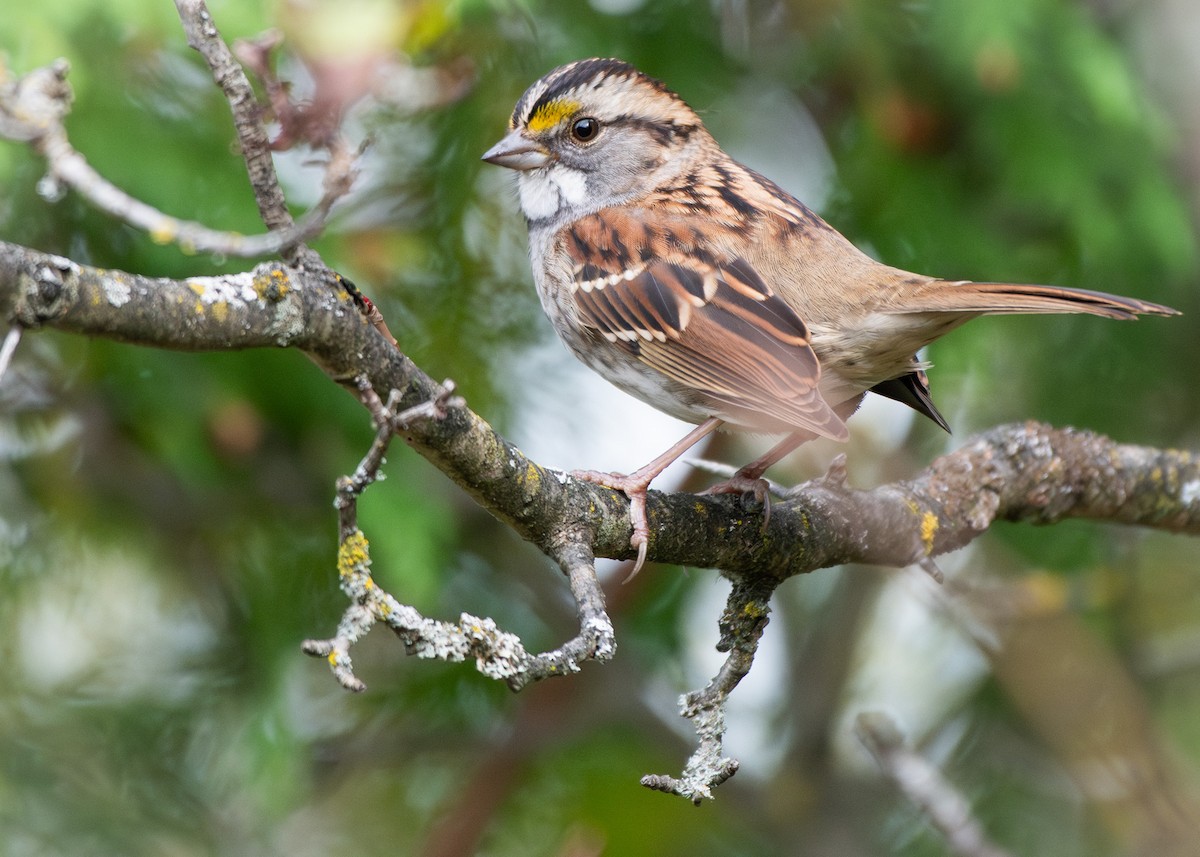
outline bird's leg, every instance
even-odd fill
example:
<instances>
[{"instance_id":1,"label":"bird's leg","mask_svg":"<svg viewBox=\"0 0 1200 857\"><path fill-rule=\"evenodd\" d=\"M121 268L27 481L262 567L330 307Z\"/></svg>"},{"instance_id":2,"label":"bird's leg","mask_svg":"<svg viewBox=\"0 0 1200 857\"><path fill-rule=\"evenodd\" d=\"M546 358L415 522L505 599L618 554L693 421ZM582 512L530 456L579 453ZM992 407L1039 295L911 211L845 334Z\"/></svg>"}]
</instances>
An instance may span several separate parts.
<instances>
[{"instance_id":1,"label":"bird's leg","mask_svg":"<svg viewBox=\"0 0 1200 857\"><path fill-rule=\"evenodd\" d=\"M723 421L714 417L705 421L652 461L630 474L610 473L594 471L573 471L571 475L580 480L594 483L625 493L631 504L630 514L633 531L631 546L637 550L637 558L635 566L629 577L636 575L645 561L648 543L648 522L646 512L647 491L651 482L674 461L703 438L719 427Z\"/></svg>"},{"instance_id":2,"label":"bird's leg","mask_svg":"<svg viewBox=\"0 0 1200 857\"><path fill-rule=\"evenodd\" d=\"M769 484L762 478L765 471L788 455L804 443L817 437L814 433L801 430L789 435L763 455L736 471L729 479L711 486L702 493L709 494L736 493L740 494L753 493L757 501L764 509L763 528L768 524L770 516ZM857 410L864 396L861 394L834 407L835 413L843 420L847 419Z\"/></svg>"},{"instance_id":3,"label":"bird's leg","mask_svg":"<svg viewBox=\"0 0 1200 857\"><path fill-rule=\"evenodd\" d=\"M707 494L740 494L753 493L756 500L764 509L763 527L767 525L770 515L769 485L762 477L766 470L785 457L801 445L815 437L812 433L800 431L789 435L763 455L737 470L730 478L711 486L702 493Z\"/></svg>"}]
</instances>

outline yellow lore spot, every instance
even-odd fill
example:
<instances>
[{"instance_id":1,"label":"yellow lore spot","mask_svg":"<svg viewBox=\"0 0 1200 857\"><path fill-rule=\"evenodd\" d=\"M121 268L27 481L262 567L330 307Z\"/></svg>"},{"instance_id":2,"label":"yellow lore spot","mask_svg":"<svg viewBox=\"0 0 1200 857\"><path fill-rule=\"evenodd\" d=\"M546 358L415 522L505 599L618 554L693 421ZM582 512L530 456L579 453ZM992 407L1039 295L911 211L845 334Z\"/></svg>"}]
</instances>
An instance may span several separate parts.
<instances>
[{"instance_id":1,"label":"yellow lore spot","mask_svg":"<svg viewBox=\"0 0 1200 857\"><path fill-rule=\"evenodd\" d=\"M530 131L539 132L553 128L565 119L579 111L582 105L577 101L566 99L558 99L542 105L537 108L530 117L527 126Z\"/></svg>"}]
</instances>

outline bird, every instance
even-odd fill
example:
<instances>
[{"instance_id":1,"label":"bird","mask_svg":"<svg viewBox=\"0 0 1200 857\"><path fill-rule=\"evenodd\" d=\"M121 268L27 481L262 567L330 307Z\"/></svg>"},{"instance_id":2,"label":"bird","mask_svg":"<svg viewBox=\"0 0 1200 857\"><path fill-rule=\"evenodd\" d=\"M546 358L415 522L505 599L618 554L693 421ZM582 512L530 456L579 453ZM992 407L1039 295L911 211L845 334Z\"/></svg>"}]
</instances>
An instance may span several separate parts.
<instances>
[{"instance_id":1,"label":"bird","mask_svg":"<svg viewBox=\"0 0 1200 857\"><path fill-rule=\"evenodd\" d=\"M1143 315L1170 316L1179 312L1157 303L1077 288L942 279L896 269L870 257L779 185L727 156L693 109L665 84L617 58L588 58L557 67L528 87L510 115L507 132L481 159L516 172L519 205L527 223L532 273L542 307L562 342L578 359L619 388L666 413L698 426L652 461L630 474L574 471L575 477L621 491L629 497L635 575L645 562L649 540L646 494L653 479L699 440L721 426L785 437L709 492L754 492L770 511L762 473L801 444L815 437L848 440L846 421L870 392L900 401L950 431L933 401L920 349L978 315L1022 313L1082 313L1123 320Z\"/></svg>"}]
</instances>

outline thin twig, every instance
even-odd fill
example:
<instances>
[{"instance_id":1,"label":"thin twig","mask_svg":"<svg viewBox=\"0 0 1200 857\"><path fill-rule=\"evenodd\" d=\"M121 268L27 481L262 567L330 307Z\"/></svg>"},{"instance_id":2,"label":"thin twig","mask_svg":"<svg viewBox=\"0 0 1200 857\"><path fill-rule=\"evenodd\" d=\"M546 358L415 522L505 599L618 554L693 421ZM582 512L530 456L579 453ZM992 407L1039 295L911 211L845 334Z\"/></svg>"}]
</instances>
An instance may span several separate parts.
<instances>
[{"instance_id":1,"label":"thin twig","mask_svg":"<svg viewBox=\"0 0 1200 857\"><path fill-rule=\"evenodd\" d=\"M21 338L23 329L20 325L14 324L8 331L0 348L0 379L3 379L11 362L13 356Z\"/></svg>"},{"instance_id":2,"label":"thin twig","mask_svg":"<svg viewBox=\"0 0 1200 857\"><path fill-rule=\"evenodd\" d=\"M577 672L584 660L610 660L615 650L613 626L605 611L587 532L564 538L554 555L568 578L580 620L580 633L556 650L530 655L516 635L500 630L492 619L463 613L456 624L424 617L415 608L402 604L376 584L370 573L369 541L357 525L357 502L362 493L376 481L392 437L423 420L443 420L449 409L466 407L461 398L453 396L454 384L446 380L434 398L398 413L394 411L400 397L394 389L384 404L364 376L355 382L359 397L371 413L377 430L374 440L353 474L338 479L335 507L339 510L338 567L341 587L351 601L333 638L304 641L301 650L312 656L326 658L338 682L349 691L363 691L366 685L354 675L349 649L377 623L388 625L401 640L410 655L456 662L474 658L478 670L489 677L504 680L514 691L540 679Z\"/></svg>"},{"instance_id":3,"label":"thin twig","mask_svg":"<svg viewBox=\"0 0 1200 857\"><path fill-rule=\"evenodd\" d=\"M990 842L971 810L970 803L944 776L936 766L906 746L902 735L893 721L885 713L860 713L855 722L855 733L875 758L883 771L912 803L925 814L935 829L942 835L951 851L960 857L1010 857L1009 852Z\"/></svg>"},{"instance_id":4,"label":"thin twig","mask_svg":"<svg viewBox=\"0 0 1200 857\"><path fill-rule=\"evenodd\" d=\"M333 205L347 192L355 174L349 163L330 161L330 171L326 176L326 192L314 207L292 225L273 232L248 236L234 232L214 230L198 222L175 218L131 196L102 177L69 142L62 128L58 125L37 141L37 148L46 158L52 175L84 196L96 207L146 232L158 244L174 243L189 253L210 253L242 258L279 255L283 250L319 235L324 228Z\"/></svg>"},{"instance_id":5,"label":"thin twig","mask_svg":"<svg viewBox=\"0 0 1200 857\"><path fill-rule=\"evenodd\" d=\"M774 589L735 580L720 622L722 634L717 649L730 652L716 675L704 689L687 693L680 698L680 714L692 721L697 733L697 749L689 758L679 778L663 774L646 775L640 780L643 786L683 797L698 805L705 799L712 799L712 790L733 776L739 768L739 761L723 755L726 704L730 695L752 667L758 644L769 620L769 600Z\"/></svg>"},{"instance_id":6,"label":"thin twig","mask_svg":"<svg viewBox=\"0 0 1200 857\"><path fill-rule=\"evenodd\" d=\"M355 155L343 149L332 149L324 179L324 194L317 204L299 220L270 233L251 236L213 229L198 222L175 218L132 196L102 177L69 142L63 121L70 109L72 94L66 80L68 64L59 60L0 88L0 136L30 143L46 160L51 180L74 189L99 209L146 232L157 244L175 243L189 253L214 253L234 257L273 256L321 233L335 203L348 193L356 176Z\"/></svg>"},{"instance_id":7,"label":"thin twig","mask_svg":"<svg viewBox=\"0 0 1200 857\"><path fill-rule=\"evenodd\" d=\"M176 0L176 5L189 45L200 53L208 64L214 80L227 99L232 113L241 153L246 164L250 181L261 216L269 230L289 228L293 223L275 169L269 140L262 118L262 109L255 97L250 81L219 32L204 0Z\"/></svg>"},{"instance_id":8,"label":"thin twig","mask_svg":"<svg viewBox=\"0 0 1200 857\"><path fill-rule=\"evenodd\" d=\"M547 677L578 672L584 660L608 661L614 656L616 648L613 624L606 611L603 593L600 587L589 539L582 537L565 541L553 556L567 577L572 594L576 602L580 628L580 633L555 650L533 656L520 674L509 681L510 687L515 690Z\"/></svg>"}]
</instances>

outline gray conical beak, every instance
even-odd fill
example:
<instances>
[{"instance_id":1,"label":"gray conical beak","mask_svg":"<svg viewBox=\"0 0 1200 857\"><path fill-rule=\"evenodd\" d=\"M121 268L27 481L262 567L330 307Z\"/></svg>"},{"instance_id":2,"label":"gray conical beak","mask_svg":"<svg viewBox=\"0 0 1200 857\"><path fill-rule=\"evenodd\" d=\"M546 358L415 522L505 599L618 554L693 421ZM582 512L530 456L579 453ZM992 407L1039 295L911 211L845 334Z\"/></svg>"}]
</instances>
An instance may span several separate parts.
<instances>
[{"instance_id":1,"label":"gray conical beak","mask_svg":"<svg viewBox=\"0 0 1200 857\"><path fill-rule=\"evenodd\" d=\"M540 145L523 136L519 130L513 130L484 154L481 160L500 166L521 171L535 169L546 166L553 158L550 152Z\"/></svg>"}]
</instances>

